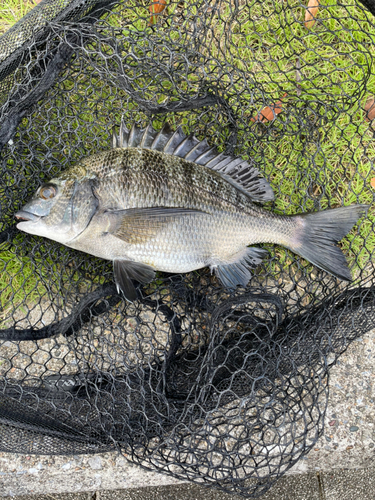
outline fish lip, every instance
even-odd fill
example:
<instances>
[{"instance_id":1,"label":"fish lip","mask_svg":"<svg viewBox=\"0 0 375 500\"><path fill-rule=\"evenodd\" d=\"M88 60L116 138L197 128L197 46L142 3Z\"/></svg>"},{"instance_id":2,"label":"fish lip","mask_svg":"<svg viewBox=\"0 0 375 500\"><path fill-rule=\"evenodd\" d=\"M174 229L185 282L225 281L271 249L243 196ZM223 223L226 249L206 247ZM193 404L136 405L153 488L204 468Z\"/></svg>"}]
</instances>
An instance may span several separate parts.
<instances>
[{"instance_id":1,"label":"fish lip","mask_svg":"<svg viewBox=\"0 0 375 500\"><path fill-rule=\"evenodd\" d=\"M21 220L19 221L27 221L36 222L40 220L41 216L38 216L32 213L23 210L19 210L14 216L16 218Z\"/></svg>"}]
</instances>

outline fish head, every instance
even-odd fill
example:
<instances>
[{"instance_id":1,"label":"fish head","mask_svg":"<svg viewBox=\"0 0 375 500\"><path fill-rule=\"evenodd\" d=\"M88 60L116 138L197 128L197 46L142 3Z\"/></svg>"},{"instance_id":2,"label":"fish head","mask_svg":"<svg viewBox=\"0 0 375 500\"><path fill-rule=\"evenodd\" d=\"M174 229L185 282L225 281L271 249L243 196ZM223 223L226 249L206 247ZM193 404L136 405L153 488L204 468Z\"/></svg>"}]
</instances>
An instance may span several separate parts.
<instances>
[{"instance_id":1,"label":"fish head","mask_svg":"<svg viewBox=\"0 0 375 500\"><path fill-rule=\"evenodd\" d=\"M22 207L23 208L14 215L19 221L17 228L27 233L48 238L63 244L68 245L86 229L97 209L99 203L95 193L95 179L70 171L40 186L31 200Z\"/></svg>"}]
</instances>

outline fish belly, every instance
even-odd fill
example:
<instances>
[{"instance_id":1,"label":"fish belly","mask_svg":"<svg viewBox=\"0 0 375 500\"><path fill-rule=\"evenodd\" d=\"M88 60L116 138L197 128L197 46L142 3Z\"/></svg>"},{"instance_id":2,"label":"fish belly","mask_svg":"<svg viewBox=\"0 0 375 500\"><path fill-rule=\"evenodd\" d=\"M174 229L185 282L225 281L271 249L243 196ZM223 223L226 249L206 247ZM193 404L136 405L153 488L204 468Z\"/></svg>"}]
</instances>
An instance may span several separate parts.
<instances>
[{"instance_id":1,"label":"fish belly","mask_svg":"<svg viewBox=\"0 0 375 500\"><path fill-rule=\"evenodd\" d=\"M249 244L249 223L248 216L240 214L219 214L211 215L205 214L199 217L185 217L181 220L172 222L160 230L156 235L141 243L131 244L113 235L87 230L83 237L74 242L74 248L108 260L124 259L147 264L157 270L176 273L183 273L211 265L219 265L226 262Z\"/></svg>"},{"instance_id":2,"label":"fish belly","mask_svg":"<svg viewBox=\"0 0 375 500\"><path fill-rule=\"evenodd\" d=\"M126 251L131 260L147 264L158 270L168 272L187 272L210 265L216 265L225 261L247 245L247 239L244 224L239 223L238 217L228 216L206 216L198 217L185 217L183 223L171 223L156 236L144 244L130 245Z\"/></svg>"}]
</instances>

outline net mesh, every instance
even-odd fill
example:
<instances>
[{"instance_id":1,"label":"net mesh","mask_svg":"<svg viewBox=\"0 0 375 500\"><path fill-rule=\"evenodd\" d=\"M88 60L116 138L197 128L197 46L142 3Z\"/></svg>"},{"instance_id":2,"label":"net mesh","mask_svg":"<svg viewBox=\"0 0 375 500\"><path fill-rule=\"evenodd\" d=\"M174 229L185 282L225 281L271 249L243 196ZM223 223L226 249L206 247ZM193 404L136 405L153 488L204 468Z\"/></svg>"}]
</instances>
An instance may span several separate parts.
<instances>
[{"instance_id":1,"label":"net mesh","mask_svg":"<svg viewBox=\"0 0 375 500\"><path fill-rule=\"evenodd\" d=\"M153 283L137 286L138 300L130 304L116 291L110 263L70 249L55 242L17 231L13 217L39 186L85 156L110 148L111 133L122 121L160 128L166 122L217 146L218 150L252 160L274 189L275 199L267 208L286 215L359 203L372 204L374 196L374 127L364 101L375 91L372 50L375 31L372 14L360 3L327 1L314 11L299 0L168 1L166 6L133 0L118 2L44 0L0 39L1 249L0 444L1 451L42 454L93 453L116 449L133 462L176 477L210 485L248 497L258 497L312 448L322 432L328 394L329 368L354 339L374 327L375 308L374 253L374 211L373 207L341 243L355 280L351 283L340 281L281 247L264 244L269 253L246 288L229 294L207 268L182 275L159 273Z\"/></svg>"}]
</instances>

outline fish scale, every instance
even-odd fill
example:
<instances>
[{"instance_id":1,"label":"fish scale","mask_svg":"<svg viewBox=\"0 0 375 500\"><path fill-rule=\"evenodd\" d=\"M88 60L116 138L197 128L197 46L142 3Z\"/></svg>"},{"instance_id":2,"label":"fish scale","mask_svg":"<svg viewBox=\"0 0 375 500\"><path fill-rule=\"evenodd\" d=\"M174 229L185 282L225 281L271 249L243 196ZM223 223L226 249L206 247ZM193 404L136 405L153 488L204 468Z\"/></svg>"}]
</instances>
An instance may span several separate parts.
<instances>
[{"instance_id":1,"label":"fish scale","mask_svg":"<svg viewBox=\"0 0 375 500\"><path fill-rule=\"evenodd\" d=\"M133 126L130 132L122 123L119 136L112 137L113 149L86 157L38 190L34 198L15 216L22 220L16 225L21 230L56 240L72 248L113 261L116 284L128 300L135 300L137 296L132 280L147 282L153 279L156 270L170 272L187 272L209 266L225 286L233 290L237 285L246 286L251 276L251 270L259 264L268 252L250 245L266 242L283 245L321 268L342 279L351 278L344 256L337 243L366 211L368 206L356 205L310 214L302 214L290 217L278 215L257 205L273 199L272 189L252 163L219 153L205 141L200 142L194 137L186 137L180 127L173 133L167 125L157 133L150 125L145 131Z\"/></svg>"}]
</instances>

